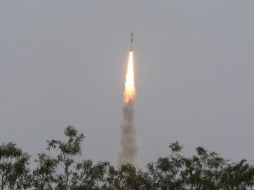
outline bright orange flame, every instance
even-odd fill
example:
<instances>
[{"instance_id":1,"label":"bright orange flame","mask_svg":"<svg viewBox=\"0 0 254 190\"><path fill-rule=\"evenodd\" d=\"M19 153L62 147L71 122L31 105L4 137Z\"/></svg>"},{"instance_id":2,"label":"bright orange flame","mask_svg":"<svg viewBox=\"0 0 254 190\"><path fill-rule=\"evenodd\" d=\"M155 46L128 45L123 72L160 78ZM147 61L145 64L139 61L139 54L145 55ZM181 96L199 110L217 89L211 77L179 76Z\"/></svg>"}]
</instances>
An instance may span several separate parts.
<instances>
[{"instance_id":1,"label":"bright orange flame","mask_svg":"<svg viewBox=\"0 0 254 190\"><path fill-rule=\"evenodd\" d=\"M131 51L130 50L129 55L128 64L126 77L125 86L124 95L124 99L125 103L129 103L130 101L134 101L136 93L135 94L135 89L134 74L133 57L133 52Z\"/></svg>"}]
</instances>

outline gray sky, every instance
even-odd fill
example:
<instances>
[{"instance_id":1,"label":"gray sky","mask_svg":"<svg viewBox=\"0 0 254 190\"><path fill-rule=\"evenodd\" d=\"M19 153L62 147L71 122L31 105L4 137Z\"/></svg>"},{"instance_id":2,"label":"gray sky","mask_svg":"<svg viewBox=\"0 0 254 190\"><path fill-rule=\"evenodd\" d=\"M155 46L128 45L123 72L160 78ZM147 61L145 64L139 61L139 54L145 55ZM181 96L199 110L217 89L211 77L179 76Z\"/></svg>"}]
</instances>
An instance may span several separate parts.
<instances>
[{"instance_id":1,"label":"gray sky","mask_svg":"<svg viewBox=\"0 0 254 190\"><path fill-rule=\"evenodd\" d=\"M253 23L254 13L254 1L250 0L176 1L154 1L150 0L128 1L109 0L105 1L67 1L63 0L53 1L0 1L0 142L15 141L26 151L34 155L45 150L46 145L45 140L63 136L64 127L71 124L87 135L84 157L99 160L108 160L115 163L117 154L122 114L122 97L125 69L129 47L130 33L134 31L134 45L137 92L137 122L142 142L140 157L143 164L168 153L168 143L178 140L185 146L186 153L191 154L197 145L202 145L231 159L236 160L243 158L254 160L253 144L254 104L253 74L254 64L254 27Z\"/></svg>"}]
</instances>

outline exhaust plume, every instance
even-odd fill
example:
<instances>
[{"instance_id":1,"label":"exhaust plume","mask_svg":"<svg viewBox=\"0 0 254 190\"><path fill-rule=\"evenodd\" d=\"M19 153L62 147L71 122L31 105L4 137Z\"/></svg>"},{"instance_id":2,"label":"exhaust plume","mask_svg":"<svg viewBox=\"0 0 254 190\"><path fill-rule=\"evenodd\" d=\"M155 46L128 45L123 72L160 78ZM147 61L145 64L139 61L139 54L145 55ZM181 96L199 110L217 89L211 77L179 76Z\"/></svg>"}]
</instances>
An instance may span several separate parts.
<instances>
[{"instance_id":1,"label":"exhaust plume","mask_svg":"<svg viewBox=\"0 0 254 190\"><path fill-rule=\"evenodd\" d=\"M123 96L124 96L123 118L123 120L121 126L121 130L120 151L118 155L118 165L120 166L123 164L127 164L127 163L131 164L136 167L138 167L139 163L138 155L139 147L139 142L136 125L135 124L135 100L136 94L135 87L134 74L133 57L133 53L131 50L129 53L127 71L125 83L125 87Z\"/></svg>"}]
</instances>

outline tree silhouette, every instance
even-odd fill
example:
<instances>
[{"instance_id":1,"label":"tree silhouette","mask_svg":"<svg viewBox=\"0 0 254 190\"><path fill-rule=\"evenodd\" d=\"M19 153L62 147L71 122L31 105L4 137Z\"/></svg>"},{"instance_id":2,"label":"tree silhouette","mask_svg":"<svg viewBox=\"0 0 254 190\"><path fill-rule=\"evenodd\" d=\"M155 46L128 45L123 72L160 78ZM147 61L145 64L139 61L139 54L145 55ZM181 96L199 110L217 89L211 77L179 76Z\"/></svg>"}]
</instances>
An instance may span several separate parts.
<instances>
[{"instance_id":1,"label":"tree silhouette","mask_svg":"<svg viewBox=\"0 0 254 190\"><path fill-rule=\"evenodd\" d=\"M22 151L16 144L10 143L0 145L0 190L8 189L13 190L27 189L44 190L142 190L248 190L253 189L254 177L254 166L250 164L244 159L238 162L234 162L225 159L215 152L211 152L202 147L197 147L194 155L189 157L182 155L183 146L176 142L169 145L170 153L166 156L158 158L156 161L148 163L143 169L139 169L129 164L122 165L120 168L116 168L107 161L95 163L93 161L82 158L82 154L81 150L85 137L84 135L71 126L67 126L64 132L65 140L51 140L47 141L47 151L43 153L38 154L35 162L36 166L33 170L29 169L29 162L30 156Z\"/></svg>"},{"instance_id":2,"label":"tree silhouette","mask_svg":"<svg viewBox=\"0 0 254 190\"><path fill-rule=\"evenodd\" d=\"M2 190L6 188L11 189L27 189L30 185L31 176L29 175L28 162L30 157L27 153L23 153L23 151L14 144L13 143L10 143L6 144L2 144L0 147L0 187Z\"/></svg>"},{"instance_id":3,"label":"tree silhouette","mask_svg":"<svg viewBox=\"0 0 254 190\"><path fill-rule=\"evenodd\" d=\"M57 185L56 189L64 189L69 190L71 187L71 180L73 176L73 171L75 164L75 158L77 155L81 155L81 144L83 141L85 137L82 133L78 135L78 131L74 128L75 127L69 126L65 129L64 133L67 139L66 142L59 140L53 140L47 141L48 145L48 150L56 150L58 153L56 157L51 161L55 161L57 165L61 167L62 168L64 172L57 175L57 180L56 178Z\"/></svg>"}]
</instances>

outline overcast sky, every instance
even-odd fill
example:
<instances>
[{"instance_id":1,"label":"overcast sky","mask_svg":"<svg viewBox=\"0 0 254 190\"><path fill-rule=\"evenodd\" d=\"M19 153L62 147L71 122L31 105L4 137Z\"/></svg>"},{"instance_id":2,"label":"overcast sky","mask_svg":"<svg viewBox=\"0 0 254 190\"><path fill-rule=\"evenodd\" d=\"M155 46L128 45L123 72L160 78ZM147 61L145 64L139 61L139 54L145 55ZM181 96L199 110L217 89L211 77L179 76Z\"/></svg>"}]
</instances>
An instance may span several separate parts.
<instances>
[{"instance_id":1,"label":"overcast sky","mask_svg":"<svg viewBox=\"0 0 254 190\"><path fill-rule=\"evenodd\" d=\"M127 1L112 0L74 1L65 0L47 1L32 0L22 1L0 1L0 143L14 141L26 151L33 155L45 150L47 139L62 137L64 129L67 125L73 125L87 136L84 146L84 157L99 160L108 160L115 163L119 144L120 125L122 117L122 98L125 70L130 42L130 33L134 31L134 48L137 95L137 123L142 143L140 158L143 164L169 153L168 144L177 140L184 145L186 154L191 154L196 146L201 145L230 159L237 160L243 158L254 160L253 144L254 120L254 73L254 27L253 23L254 13L254 0L219 0L207 1L201 0L183 1L175 0L155 1L151 0Z\"/></svg>"}]
</instances>

